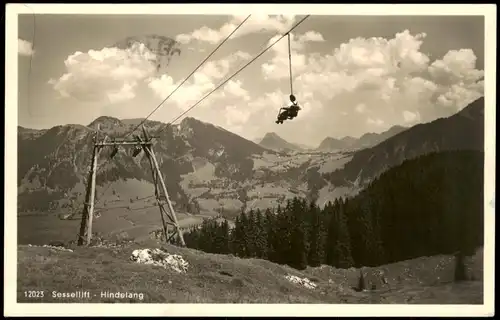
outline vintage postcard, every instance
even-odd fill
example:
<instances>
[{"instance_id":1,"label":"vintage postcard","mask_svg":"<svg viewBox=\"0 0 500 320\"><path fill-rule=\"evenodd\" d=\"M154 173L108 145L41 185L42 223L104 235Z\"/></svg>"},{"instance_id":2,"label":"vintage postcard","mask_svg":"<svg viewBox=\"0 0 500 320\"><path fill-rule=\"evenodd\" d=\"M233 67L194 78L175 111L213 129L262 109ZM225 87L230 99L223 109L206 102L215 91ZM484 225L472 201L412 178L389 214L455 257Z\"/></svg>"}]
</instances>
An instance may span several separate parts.
<instances>
[{"instance_id":1,"label":"vintage postcard","mask_svg":"<svg viewBox=\"0 0 500 320\"><path fill-rule=\"evenodd\" d=\"M494 258L496 67L496 5L300 5L260 4L80 5L8 4L6 14L6 82L5 235L4 315L106 315L277 316L494 316Z\"/></svg>"}]
</instances>

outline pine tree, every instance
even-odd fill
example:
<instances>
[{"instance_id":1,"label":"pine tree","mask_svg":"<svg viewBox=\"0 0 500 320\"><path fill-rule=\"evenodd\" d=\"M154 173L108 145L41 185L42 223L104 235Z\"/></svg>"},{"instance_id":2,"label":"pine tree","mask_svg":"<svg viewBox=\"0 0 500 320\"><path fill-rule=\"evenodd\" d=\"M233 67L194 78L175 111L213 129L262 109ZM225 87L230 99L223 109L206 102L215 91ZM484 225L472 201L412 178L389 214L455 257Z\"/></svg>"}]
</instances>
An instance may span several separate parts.
<instances>
[{"instance_id":1,"label":"pine tree","mask_svg":"<svg viewBox=\"0 0 500 320\"><path fill-rule=\"evenodd\" d=\"M456 282L460 281L464 281L468 280L466 271L465 260L464 254L460 250L455 256L455 272L454 279Z\"/></svg>"},{"instance_id":2,"label":"pine tree","mask_svg":"<svg viewBox=\"0 0 500 320\"><path fill-rule=\"evenodd\" d=\"M210 253L220 253L224 245L223 242L223 236L221 232L220 224L214 219L212 219L211 224L211 228L212 248L212 252Z\"/></svg>"},{"instance_id":3,"label":"pine tree","mask_svg":"<svg viewBox=\"0 0 500 320\"><path fill-rule=\"evenodd\" d=\"M360 270L360 276L358 280L358 284L356 290L357 291L361 291L365 290L366 284L365 286L365 281L364 276L362 270Z\"/></svg>"},{"instance_id":4,"label":"pine tree","mask_svg":"<svg viewBox=\"0 0 500 320\"><path fill-rule=\"evenodd\" d=\"M349 208L348 222L351 239L352 252L355 263L355 266L376 266L382 264L379 262L384 261L384 251L382 245L381 247L380 235L372 223L372 208L370 205L369 199L364 198L364 193L361 198L357 200L356 207Z\"/></svg>"},{"instance_id":5,"label":"pine tree","mask_svg":"<svg viewBox=\"0 0 500 320\"><path fill-rule=\"evenodd\" d=\"M301 269L305 269L307 266L307 253L308 249L306 237L305 223L303 218L304 214L303 210L304 208L304 203L297 198L294 198L292 201L291 212L289 216L291 220L291 226L292 230L291 234L289 254L290 254L290 258L288 263L290 266L300 270Z\"/></svg>"},{"instance_id":6,"label":"pine tree","mask_svg":"<svg viewBox=\"0 0 500 320\"><path fill-rule=\"evenodd\" d=\"M339 268L343 268L345 269L350 268L354 264L351 252L351 242L349 232L347 225L347 220L345 214L345 210L342 198L339 202L339 207L338 212L336 217L337 219L336 227L337 237L336 249L337 253L337 264Z\"/></svg>"},{"instance_id":7,"label":"pine tree","mask_svg":"<svg viewBox=\"0 0 500 320\"><path fill-rule=\"evenodd\" d=\"M337 206L329 202L325 209L329 219L328 226L327 243L327 247L325 248L326 252L326 260L327 264L336 267L338 263L338 252L337 248L338 238L338 223L337 212L334 210L337 210Z\"/></svg>"},{"instance_id":8,"label":"pine tree","mask_svg":"<svg viewBox=\"0 0 500 320\"><path fill-rule=\"evenodd\" d=\"M245 226L245 241L247 249L247 256L250 257L257 257L257 236L256 219L255 212L252 208L248 213L247 218L247 223Z\"/></svg>"},{"instance_id":9,"label":"pine tree","mask_svg":"<svg viewBox=\"0 0 500 320\"><path fill-rule=\"evenodd\" d=\"M265 224L265 218L260 210L261 209L257 209L255 215L255 228L256 236L255 240L256 256L259 258L267 258L267 232Z\"/></svg>"},{"instance_id":10,"label":"pine tree","mask_svg":"<svg viewBox=\"0 0 500 320\"><path fill-rule=\"evenodd\" d=\"M320 228L319 232L320 250L320 256L321 264L327 264L327 260L328 240L328 234L330 218L329 213L326 207L325 207L319 211L320 215Z\"/></svg>"},{"instance_id":11,"label":"pine tree","mask_svg":"<svg viewBox=\"0 0 500 320\"><path fill-rule=\"evenodd\" d=\"M225 254L226 254L230 253L229 244L229 226L228 221L224 219L220 224L218 227L218 236L219 236L217 248L218 249L216 253Z\"/></svg>"},{"instance_id":12,"label":"pine tree","mask_svg":"<svg viewBox=\"0 0 500 320\"><path fill-rule=\"evenodd\" d=\"M278 261L277 258L276 245L277 247L276 240L277 220L273 212L268 208L265 213L266 240L267 247L266 248L266 255L269 260L274 262Z\"/></svg>"},{"instance_id":13,"label":"pine tree","mask_svg":"<svg viewBox=\"0 0 500 320\"><path fill-rule=\"evenodd\" d=\"M184 235L184 239L187 247L199 250L200 249L199 242L199 238L200 234L199 230L195 227L191 227L188 232L187 231Z\"/></svg>"},{"instance_id":14,"label":"pine tree","mask_svg":"<svg viewBox=\"0 0 500 320\"><path fill-rule=\"evenodd\" d=\"M244 213L242 212L235 220L235 226L231 234L231 241L232 253L236 256L240 257L244 257L246 256L246 252L245 243L244 223L242 220Z\"/></svg>"},{"instance_id":15,"label":"pine tree","mask_svg":"<svg viewBox=\"0 0 500 320\"><path fill-rule=\"evenodd\" d=\"M288 265L300 270L307 268L307 245L306 236L304 231L303 224L298 224L300 225L295 226L292 237L291 242L291 248L292 258Z\"/></svg>"},{"instance_id":16,"label":"pine tree","mask_svg":"<svg viewBox=\"0 0 500 320\"><path fill-rule=\"evenodd\" d=\"M278 206L276 218L276 227L275 231L274 244L275 262L281 264L289 264L291 256L291 236L292 226L290 220L290 215L288 211L292 209L290 207L287 203L287 206L283 209Z\"/></svg>"},{"instance_id":17,"label":"pine tree","mask_svg":"<svg viewBox=\"0 0 500 320\"><path fill-rule=\"evenodd\" d=\"M323 249L322 247L321 220L321 216L319 210L315 204L311 202L308 214L311 220L311 226L309 234L309 244L308 261L308 265L315 267L320 265L322 261L322 253Z\"/></svg>"},{"instance_id":18,"label":"pine tree","mask_svg":"<svg viewBox=\"0 0 500 320\"><path fill-rule=\"evenodd\" d=\"M208 233L207 229L208 224L206 219L203 219L200 230L199 243L199 249L206 252L209 252L210 246L208 242L210 240L207 235Z\"/></svg>"},{"instance_id":19,"label":"pine tree","mask_svg":"<svg viewBox=\"0 0 500 320\"><path fill-rule=\"evenodd\" d=\"M250 257L251 255L251 247L249 243L249 239L248 235L249 233L250 223L247 215L245 212L241 212L240 217L240 224L241 230L240 228L241 233L240 236L241 236L240 240L241 250L242 257Z\"/></svg>"}]
</instances>

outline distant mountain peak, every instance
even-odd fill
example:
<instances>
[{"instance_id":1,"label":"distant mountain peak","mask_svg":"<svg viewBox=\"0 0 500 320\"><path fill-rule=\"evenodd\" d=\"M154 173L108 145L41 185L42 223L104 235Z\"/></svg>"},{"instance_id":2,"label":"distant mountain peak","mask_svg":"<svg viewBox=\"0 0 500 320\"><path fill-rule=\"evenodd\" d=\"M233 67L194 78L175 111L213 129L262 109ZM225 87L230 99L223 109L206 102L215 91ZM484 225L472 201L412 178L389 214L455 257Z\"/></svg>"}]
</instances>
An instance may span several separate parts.
<instances>
[{"instance_id":1,"label":"distant mountain peak","mask_svg":"<svg viewBox=\"0 0 500 320\"><path fill-rule=\"evenodd\" d=\"M205 122L201 120L197 119L193 117L185 117L180 123L180 128L185 131L188 130L192 130L196 131L200 130L213 129L225 132L230 134L231 135L236 135L236 134L222 127L209 122Z\"/></svg>"},{"instance_id":2,"label":"distant mountain peak","mask_svg":"<svg viewBox=\"0 0 500 320\"><path fill-rule=\"evenodd\" d=\"M106 127L112 125L116 126L117 125L123 125L122 121L119 119L114 117L106 116L101 116L97 118L88 125L88 127L93 128L97 128L97 125L105 126Z\"/></svg>"},{"instance_id":3,"label":"distant mountain peak","mask_svg":"<svg viewBox=\"0 0 500 320\"><path fill-rule=\"evenodd\" d=\"M409 128L399 125L395 125L385 131L380 133L375 133L371 132L363 135L357 140L355 144L356 148L368 148L376 145L402 132Z\"/></svg>"},{"instance_id":4,"label":"distant mountain peak","mask_svg":"<svg viewBox=\"0 0 500 320\"><path fill-rule=\"evenodd\" d=\"M399 132L408 128L400 125L395 125L393 126L386 131L387 132L395 132L395 131Z\"/></svg>"},{"instance_id":5,"label":"distant mountain peak","mask_svg":"<svg viewBox=\"0 0 500 320\"><path fill-rule=\"evenodd\" d=\"M283 139L275 132L269 132L263 137L270 137Z\"/></svg>"},{"instance_id":6,"label":"distant mountain peak","mask_svg":"<svg viewBox=\"0 0 500 320\"><path fill-rule=\"evenodd\" d=\"M34 129L26 127L20 126L18 124L18 132L35 132L39 130L35 129Z\"/></svg>"},{"instance_id":7,"label":"distant mountain peak","mask_svg":"<svg viewBox=\"0 0 500 320\"><path fill-rule=\"evenodd\" d=\"M352 181L361 175L360 181L365 184L389 168L398 165L406 159L411 159L428 153L455 150L471 150L484 151L484 99L480 98L470 104L459 112L451 116L437 119L427 123L420 123L408 129L397 125L384 133L391 131L393 135L375 145L356 152L351 161L341 169L331 173L331 180L341 185L345 179ZM402 130L398 133L394 134L397 130Z\"/></svg>"},{"instance_id":8,"label":"distant mountain peak","mask_svg":"<svg viewBox=\"0 0 500 320\"><path fill-rule=\"evenodd\" d=\"M355 140L357 139L351 136L346 136L342 138L339 140L346 141L350 141Z\"/></svg>"},{"instance_id":9,"label":"distant mountain peak","mask_svg":"<svg viewBox=\"0 0 500 320\"><path fill-rule=\"evenodd\" d=\"M331 137L326 137L320 144L317 149L319 151L335 151L345 149L359 149L371 147L409 128L398 125L395 125L386 131L379 133L375 133L371 132L363 134L360 138L355 138L351 136L346 136L340 139L335 138Z\"/></svg>"},{"instance_id":10,"label":"distant mountain peak","mask_svg":"<svg viewBox=\"0 0 500 320\"><path fill-rule=\"evenodd\" d=\"M279 136L277 133L273 132L269 132L265 134L260 143L270 143L268 142L275 143L283 143L288 144L288 142Z\"/></svg>"},{"instance_id":11,"label":"distant mountain peak","mask_svg":"<svg viewBox=\"0 0 500 320\"><path fill-rule=\"evenodd\" d=\"M349 146L349 144L342 140L337 139L332 137L326 137L320 144L317 149L317 150L322 151L332 151L336 150L343 149Z\"/></svg>"},{"instance_id":12,"label":"distant mountain peak","mask_svg":"<svg viewBox=\"0 0 500 320\"><path fill-rule=\"evenodd\" d=\"M186 124L191 123L199 123L203 122L193 117L185 117L181 122L181 124L184 123Z\"/></svg>"},{"instance_id":13,"label":"distant mountain peak","mask_svg":"<svg viewBox=\"0 0 500 320\"><path fill-rule=\"evenodd\" d=\"M281 137L275 132L269 132L265 134L265 135L262 139L259 144L260 145L268 149L275 150L302 150L302 148L295 144L291 143L287 141Z\"/></svg>"}]
</instances>

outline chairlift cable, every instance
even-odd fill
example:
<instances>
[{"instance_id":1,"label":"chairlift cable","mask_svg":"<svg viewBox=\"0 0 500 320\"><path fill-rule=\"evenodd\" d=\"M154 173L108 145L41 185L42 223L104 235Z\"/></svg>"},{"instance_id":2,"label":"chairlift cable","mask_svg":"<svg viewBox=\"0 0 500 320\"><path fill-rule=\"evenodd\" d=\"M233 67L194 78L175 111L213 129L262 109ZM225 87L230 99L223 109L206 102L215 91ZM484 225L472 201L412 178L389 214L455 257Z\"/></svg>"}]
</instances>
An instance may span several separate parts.
<instances>
[{"instance_id":1,"label":"chairlift cable","mask_svg":"<svg viewBox=\"0 0 500 320\"><path fill-rule=\"evenodd\" d=\"M124 140L134 132L150 118L169 98L189 79L208 59L234 34L250 17L252 15L248 15L225 39L221 42L219 44L187 77L159 104L149 115L145 118L131 131L125 135ZM100 165L96 171L97 171L104 165ZM103 164L105 165L112 159L108 159L109 160Z\"/></svg>"},{"instance_id":2,"label":"chairlift cable","mask_svg":"<svg viewBox=\"0 0 500 320\"><path fill-rule=\"evenodd\" d=\"M251 14L250 14L212 51L184 80L159 104L156 108L131 131L125 135L124 140L128 137L144 123L146 122L148 118L152 116L178 89L207 61L228 39L250 18ZM97 200L95 204L96 206L100 201L100 197L103 196L113 183L110 183L100 195L100 196L96 197ZM108 158L104 164L99 165L96 169L96 175L99 170L105 165L111 161L111 158ZM75 212L71 213L71 217L75 214L76 210ZM83 203L82 202L78 208L80 208Z\"/></svg>"},{"instance_id":3,"label":"chairlift cable","mask_svg":"<svg viewBox=\"0 0 500 320\"><path fill-rule=\"evenodd\" d=\"M203 97L197 102L173 120L166 124L167 125L163 128L167 128L173 123L179 119L184 115L197 106L209 96L225 84L242 71L266 52L270 49L283 38L288 35L288 38L291 31L292 31L305 21L311 15L307 15L303 18L288 31L267 47L262 51L255 57L234 73L228 78L221 83L215 88ZM153 114L178 88L177 88L156 108L152 112L133 130L126 135L127 137L133 132ZM209 56L213 55L218 48L229 39L232 34L251 16L249 15L228 37L221 42L221 43ZM108 190L112 183L110 183L107 187L101 194L101 196ZM189 78L201 65L201 64L187 77ZM95 197L97 198L96 205L100 201L99 197ZM97 171L104 165L100 165L96 171ZM178 86L180 87L187 79ZM201 63L203 63L209 58L207 58ZM109 158L105 164L111 160ZM291 62L291 56L290 58L290 64Z\"/></svg>"},{"instance_id":4,"label":"chairlift cable","mask_svg":"<svg viewBox=\"0 0 500 320\"><path fill-rule=\"evenodd\" d=\"M222 46L250 17L252 15L250 14L221 42L219 44L193 71L166 97L145 119L138 125L133 129L131 133L138 129L145 122L177 91L195 72Z\"/></svg>"},{"instance_id":5,"label":"chairlift cable","mask_svg":"<svg viewBox=\"0 0 500 320\"><path fill-rule=\"evenodd\" d=\"M288 33L288 45L289 61L289 65L290 83L290 93L293 97L293 84L292 69L291 52L291 42L290 33Z\"/></svg>"}]
</instances>

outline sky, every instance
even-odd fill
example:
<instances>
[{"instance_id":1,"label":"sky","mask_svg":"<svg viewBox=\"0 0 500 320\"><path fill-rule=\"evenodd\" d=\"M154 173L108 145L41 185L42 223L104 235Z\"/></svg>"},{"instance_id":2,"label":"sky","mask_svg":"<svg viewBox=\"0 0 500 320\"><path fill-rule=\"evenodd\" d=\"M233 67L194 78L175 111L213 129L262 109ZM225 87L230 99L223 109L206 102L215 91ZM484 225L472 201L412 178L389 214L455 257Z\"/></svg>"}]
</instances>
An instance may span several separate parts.
<instances>
[{"instance_id":1,"label":"sky","mask_svg":"<svg viewBox=\"0 0 500 320\"><path fill-rule=\"evenodd\" d=\"M261 138L268 132L274 132L290 142L316 146L327 136L338 138L349 136L358 137L367 132L382 132L395 125L411 126L454 114L484 93L484 16L344 16L312 15L291 32L291 55L293 92L302 108L297 118L279 125L274 122L279 109L289 104L290 86L289 62L287 36L176 122L187 116L212 123L249 139ZM18 29L18 125L38 129L67 124L88 124L100 116L112 116L121 119L146 117L175 89L246 16L202 15L43 15L20 15ZM171 122L277 39L303 17L291 15L273 16L253 14L212 57L151 115L150 119L165 122ZM158 42L154 35L175 39L179 50L169 56L159 54L154 50ZM125 39L132 36L140 41L127 47Z\"/></svg>"}]
</instances>

